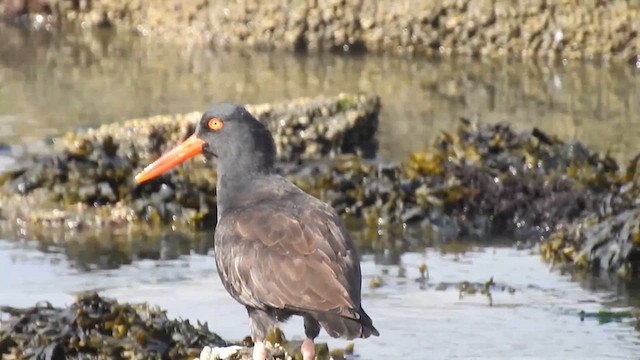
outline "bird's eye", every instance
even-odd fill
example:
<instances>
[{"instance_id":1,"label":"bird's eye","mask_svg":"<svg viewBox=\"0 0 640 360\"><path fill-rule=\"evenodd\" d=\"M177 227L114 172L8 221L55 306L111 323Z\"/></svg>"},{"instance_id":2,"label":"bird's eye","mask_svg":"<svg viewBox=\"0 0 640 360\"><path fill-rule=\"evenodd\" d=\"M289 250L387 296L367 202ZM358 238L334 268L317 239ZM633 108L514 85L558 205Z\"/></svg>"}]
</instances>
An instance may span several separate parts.
<instances>
[{"instance_id":1,"label":"bird's eye","mask_svg":"<svg viewBox=\"0 0 640 360\"><path fill-rule=\"evenodd\" d=\"M211 130L216 131L220 130L223 126L223 122L221 119L215 118L209 119L208 126Z\"/></svg>"}]
</instances>

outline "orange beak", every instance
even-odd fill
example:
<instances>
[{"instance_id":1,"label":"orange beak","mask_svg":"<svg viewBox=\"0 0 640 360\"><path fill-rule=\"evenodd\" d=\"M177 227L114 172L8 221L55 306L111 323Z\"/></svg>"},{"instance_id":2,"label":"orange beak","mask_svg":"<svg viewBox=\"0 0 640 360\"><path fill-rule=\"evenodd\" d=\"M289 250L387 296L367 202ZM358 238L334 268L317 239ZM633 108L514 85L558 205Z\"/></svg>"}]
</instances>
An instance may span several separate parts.
<instances>
[{"instance_id":1,"label":"orange beak","mask_svg":"<svg viewBox=\"0 0 640 360\"><path fill-rule=\"evenodd\" d=\"M205 142L199 138L194 134L183 142L167 152L151 164L146 167L140 173L135 176L135 180L137 184L147 181L160 175L172 168L202 152L202 149Z\"/></svg>"}]
</instances>

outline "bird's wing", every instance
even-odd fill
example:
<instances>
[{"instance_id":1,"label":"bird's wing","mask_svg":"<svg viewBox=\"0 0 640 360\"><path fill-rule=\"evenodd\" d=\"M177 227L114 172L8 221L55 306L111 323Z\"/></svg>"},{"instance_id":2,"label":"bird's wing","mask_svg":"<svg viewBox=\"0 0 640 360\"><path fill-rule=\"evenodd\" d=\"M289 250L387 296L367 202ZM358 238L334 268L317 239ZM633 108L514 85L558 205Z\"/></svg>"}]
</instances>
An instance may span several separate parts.
<instances>
[{"instance_id":1,"label":"bird's wing","mask_svg":"<svg viewBox=\"0 0 640 360\"><path fill-rule=\"evenodd\" d=\"M360 264L348 234L334 210L324 203L312 202L307 206L293 210L286 204L252 205L235 210L222 219L216 232L216 259L219 273L226 288L236 300L246 305L259 308L268 307L298 311L334 311L340 315L357 319L360 302L361 281Z\"/></svg>"}]
</instances>

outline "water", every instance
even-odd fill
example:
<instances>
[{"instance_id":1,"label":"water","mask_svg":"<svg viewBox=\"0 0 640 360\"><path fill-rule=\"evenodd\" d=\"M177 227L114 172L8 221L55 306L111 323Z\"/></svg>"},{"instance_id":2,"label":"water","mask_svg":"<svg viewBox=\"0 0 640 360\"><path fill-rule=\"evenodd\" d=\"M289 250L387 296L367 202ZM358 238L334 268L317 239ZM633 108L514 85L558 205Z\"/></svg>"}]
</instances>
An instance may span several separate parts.
<instances>
[{"instance_id":1,"label":"water","mask_svg":"<svg viewBox=\"0 0 640 360\"><path fill-rule=\"evenodd\" d=\"M381 333L381 337L356 342L356 352L363 359L390 358L423 359L426 354L433 358L615 358L632 359L640 347L640 339L630 320L600 324L591 319L580 322L578 311L596 311L602 308L620 309L620 297L608 291L589 291L568 277L549 271L536 254L505 248L486 247L459 254L444 254L436 248L402 254L397 265L384 265L375 262L371 255L363 257L363 303ZM73 292L98 288L104 295L117 297L120 301L151 302L168 310L170 316L208 321L212 329L227 339L239 339L248 334L246 311L227 295L218 279L211 254L194 254L161 261L142 260L114 269L83 272L73 267L64 255L38 252L17 245L0 242L0 260L8 280L0 283L0 303L20 306L48 298L55 306L71 303ZM498 284L508 284L517 290L514 294L494 290L492 308L483 295L467 296L460 300L456 287L437 292L432 286L422 291L415 279L419 277L418 268L424 261L429 265L430 285L441 282L454 283L464 280L483 283L492 275ZM381 274L383 269L388 270L383 287L371 289L367 286L372 276ZM294 320L284 326L285 333L293 336L302 334L302 321ZM345 342L321 336L321 340L328 341L331 346L343 346ZM406 269L406 277L397 276L401 267Z\"/></svg>"},{"instance_id":2,"label":"water","mask_svg":"<svg viewBox=\"0 0 640 360\"><path fill-rule=\"evenodd\" d=\"M60 37L53 34L32 34L0 25L0 167L11 165L12 155L30 149L43 137L55 136L72 129L136 117L201 109L214 102L225 100L251 103L283 100L291 97L357 91L381 94L384 106L380 126L381 157L401 160L408 152L421 148L440 130L453 128L459 115L506 121L523 130L535 126L566 139L577 138L600 150L609 150L619 159L628 159L639 152L640 74L631 67L568 64L560 67L526 64L412 60L382 57L350 57L331 55L297 56L292 54L243 52L217 53L195 48L184 50L155 44L123 34L88 33ZM575 278L550 269L536 254L507 247L479 247L457 254L425 240L425 246L412 247L407 252L366 254L363 258L363 303L383 336L356 343L356 351L362 359L389 358L634 358L640 348L640 337L633 319L599 324L594 318L580 322L577 311L618 310L640 305L639 293L610 285L607 279ZM114 239L89 239L62 245L53 238L35 242L27 233L21 242L0 241L0 304L28 306L45 299L58 306L70 303L76 291L98 290L121 301L148 301L168 309L170 315L208 321L211 328L226 339L238 339L248 334L246 312L225 293L216 275L209 236L200 239L166 238L161 242L147 237L131 244ZM516 288L516 293L494 291L492 308L481 294L460 299L455 284L444 291L435 291L435 283L486 282L492 275L498 283ZM414 280L423 261L429 265L429 286L423 290ZM288 335L302 335L302 322L293 320L283 328ZM374 290L367 286L373 276L383 276L386 284ZM345 342L321 337L332 346L341 346ZM398 277L401 268L406 270L406 277Z\"/></svg>"},{"instance_id":3,"label":"water","mask_svg":"<svg viewBox=\"0 0 640 360\"><path fill-rule=\"evenodd\" d=\"M56 135L73 128L157 114L202 110L212 103L226 100L248 103L279 101L295 97L358 91L379 94L384 102L379 135L382 157L400 160L410 151L419 149L440 130L452 128L460 116L479 117L488 121L507 121L524 130L535 126L566 139L577 138L600 150L610 149L615 156L629 158L640 152L640 117L640 70L627 66L602 67L569 63L565 66L553 67L537 64L483 63L460 60L436 62L417 59L412 61L390 57L351 57L330 55L298 56L286 53L237 52L224 53L149 44L146 40L121 34L117 37L89 33L61 38L48 34L26 34L14 29L0 28L0 57L0 142L24 144L31 140Z\"/></svg>"}]
</instances>

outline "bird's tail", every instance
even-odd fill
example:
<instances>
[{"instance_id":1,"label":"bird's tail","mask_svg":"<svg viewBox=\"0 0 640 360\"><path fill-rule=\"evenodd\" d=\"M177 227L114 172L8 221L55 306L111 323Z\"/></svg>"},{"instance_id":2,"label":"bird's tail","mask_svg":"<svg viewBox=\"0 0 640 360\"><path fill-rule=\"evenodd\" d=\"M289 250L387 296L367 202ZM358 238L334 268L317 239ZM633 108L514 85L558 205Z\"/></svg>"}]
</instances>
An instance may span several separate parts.
<instances>
[{"instance_id":1,"label":"bird's tail","mask_svg":"<svg viewBox=\"0 0 640 360\"><path fill-rule=\"evenodd\" d=\"M330 336L336 338L344 338L350 340L357 338L367 338L371 336L379 336L379 332L373 325L371 319L361 307L358 311L359 319L356 319L342 316L332 312L320 312L315 314L317 320Z\"/></svg>"}]
</instances>

